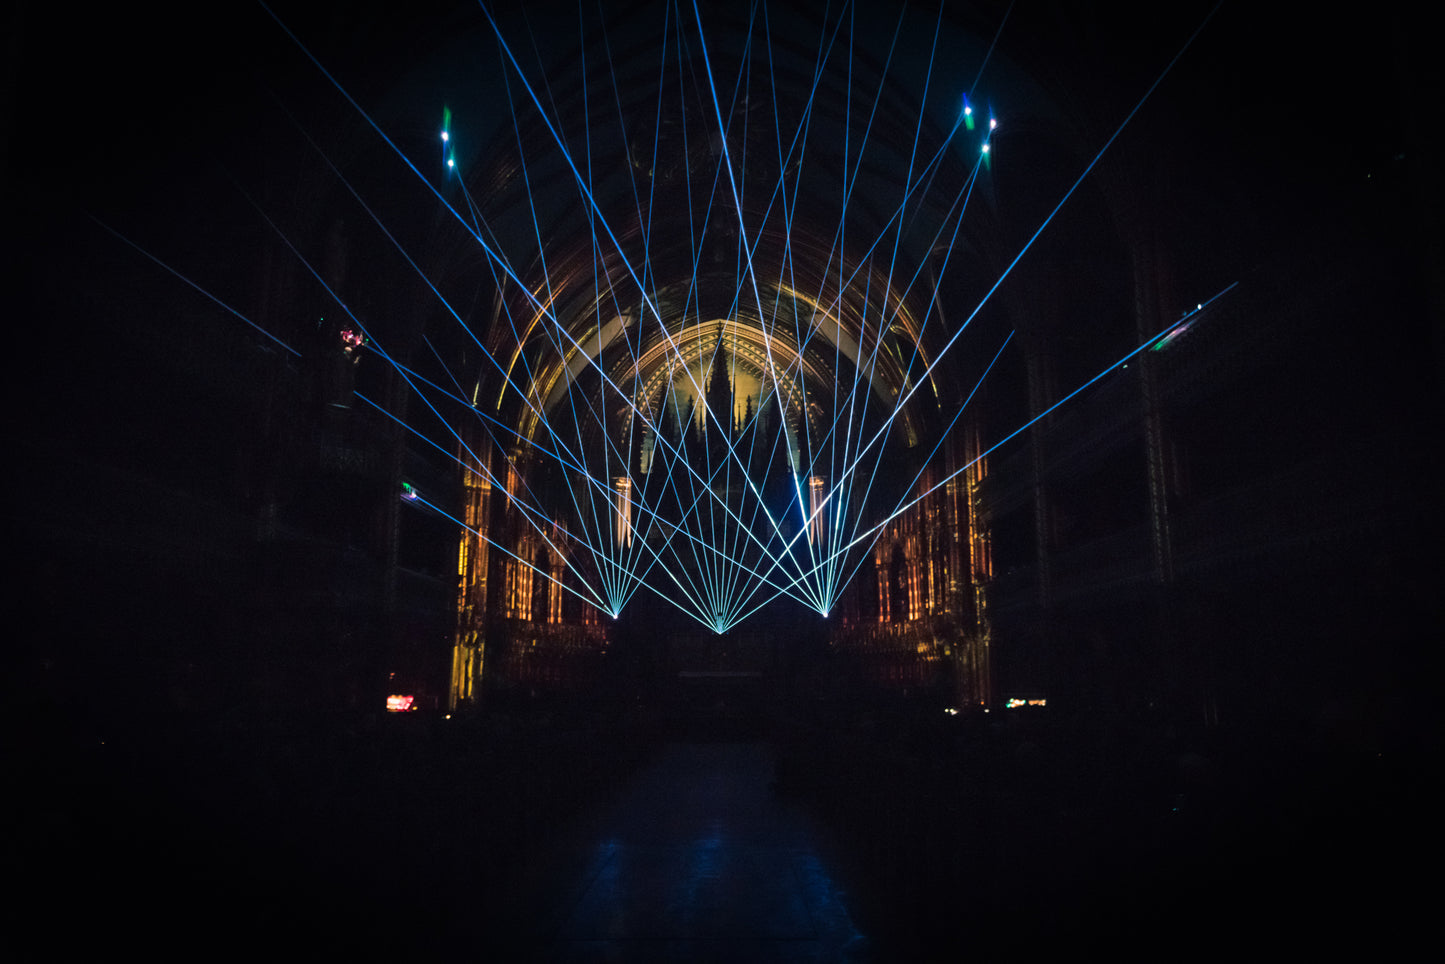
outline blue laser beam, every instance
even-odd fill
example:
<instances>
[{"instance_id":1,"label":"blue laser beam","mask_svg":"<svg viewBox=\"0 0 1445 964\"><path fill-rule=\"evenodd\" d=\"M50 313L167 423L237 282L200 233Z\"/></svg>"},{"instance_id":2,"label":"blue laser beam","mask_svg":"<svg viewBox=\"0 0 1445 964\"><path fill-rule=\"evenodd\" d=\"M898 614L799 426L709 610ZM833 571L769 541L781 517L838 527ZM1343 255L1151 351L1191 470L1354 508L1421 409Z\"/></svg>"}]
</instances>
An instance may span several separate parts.
<instances>
[{"instance_id":1,"label":"blue laser beam","mask_svg":"<svg viewBox=\"0 0 1445 964\"><path fill-rule=\"evenodd\" d=\"M92 221L116 238L232 315L259 333L269 341L295 356L302 357L300 352L256 323L188 277L98 218L90 215Z\"/></svg>"},{"instance_id":2,"label":"blue laser beam","mask_svg":"<svg viewBox=\"0 0 1445 964\"><path fill-rule=\"evenodd\" d=\"M964 320L963 323L930 359L922 343L936 307L939 285L921 318L908 315L906 304L924 268L920 265L902 288L903 272L897 270L905 228L923 210L947 143L927 161L919 157L922 120L914 131L901 200L862 258L845 257L849 200L859 184L859 172L881 98L875 96L855 157L851 154L855 134L851 109L855 6L834 19L825 14L811 92L786 152L774 79L767 6L752 5L729 111L724 114L727 79L715 73L699 5L693 2L702 77L693 76L693 91L699 99L710 97L719 160L711 172L712 192L705 195L706 204L694 212L694 191L687 192L691 276L683 297L676 339L662 310L657 266L653 263L656 178L652 178L646 204L630 177L633 205L641 230L641 252L625 246L599 204L595 143L605 126L595 124L587 83L582 84L583 136L569 144L560 109L544 68L534 88L490 12L483 7L504 58L503 79L510 85L509 63L570 170L584 210L591 241L594 329L578 338L560 316L557 293L573 281L563 274L578 271L577 265L554 263L538 215L526 156L521 167L542 278L535 288L522 282L467 189L466 177L457 180L470 213L470 223L435 189L380 128L305 48L301 49L481 246L500 293L510 281L536 311L528 324L525 308L513 316L513 298L499 294L499 315L504 313L517 347L508 365L505 350L493 355L396 241L386 232L491 365L503 374L500 399L512 390L532 415L526 434L506 428L542 461L553 461L569 473L566 486L576 514L582 542L596 559L598 579L613 613L659 568L677 586L683 605L670 595L662 596L720 632L779 595L788 594L826 614L851 577L839 580L847 568L847 555L861 539L882 529L863 527L884 453L882 443L919 387L931 383L938 366L957 344L960 336L1012 271L1193 40L1180 50ZM656 324L668 349L666 391L671 395L675 376L691 383L695 401L705 398L682 343L689 310L703 320L699 273L709 228L736 219L731 317L744 308L750 294L770 389L759 388L758 411L766 404L778 408L779 426L760 477L766 480L781 444L796 510L790 505L781 516L772 510L749 466L754 465L757 432L745 453L730 426L718 444L713 418L701 407L704 431L711 433L695 465L687 458L687 445L674 445L665 426L666 404L659 409L644 395L641 379L628 388L616 383L602 364L604 300L609 300L622 324L615 348L626 349L635 374L640 368L642 339L628 333L631 291L623 291L629 278L640 298L635 325ZM843 208L811 313L803 311L794 256L794 219L801 179L789 186L785 175L793 157L802 158L808 146L813 99L834 41L847 23L848 108L844 112ZM771 148L750 144L745 108L739 113L739 97L754 96L754 31L762 29L773 98L778 170L776 183L749 182L749 152ZM494 446L500 443L490 423L497 421L466 402L459 380L429 341L427 345L456 389L456 394L414 374L377 344L376 349L456 439L471 454L451 421L431 401L439 397L461 402L466 411L479 418ZM837 310L831 406L825 392L818 404L825 420L816 425L807 412L813 394L806 389L816 370L827 371L825 360L816 369L804 366L814 338L824 335L829 310ZM660 549L645 538L629 541L624 549L608 522L615 477L627 480L639 521L660 530ZM561 396L538 387L539 372L523 347L535 333L559 356L581 359L578 367L565 360L553 379ZM954 209L961 205L942 265L947 268L980 165L991 144L987 138L979 145L973 172L941 220L934 240L943 237ZM862 271L862 298L850 383L845 389L843 341L846 311L852 311L851 290ZM782 214L782 257L777 265L764 263L763 247L777 227L771 220L775 204ZM625 147L628 130L611 47L604 41L609 75ZM650 471L639 474L631 460L639 433L651 433ZM659 76L666 74L674 6L666 4ZM619 402L627 413L623 435L616 440L608 429L609 409ZM902 373L897 398L885 398L868 388ZM961 115L947 136L972 127L971 87ZM445 112L442 130L444 161L453 161L450 111ZM968 401L956 413L924 462L925 469L952 432ZM679 88L687 96L681 78L685 37L677 16L677 40L672 48L679 60ZM600 442L594 449L584 439L583 425L598 425ZM664 518L665 497L676 498L678 518ZM882 526L918 501L906 502L906 493ZM697 354L704 381L711 367L706 349ZM1178 323L1148 342L1157 347L1178 330ZM510 96L520 153L525 150L515 104ZM348 183L348 188L385 233L385 226ZM804 416L793 427L786 414L796 403ZM537 494L528 489L529 507L542 518ZM998 32L979 67L980 78L998 40ZM837 296L828 294L828 280L836 266ZM569 432L566 411L552 403L564 399L571 408ZM827 479L820 495L811 480L816 475ZM786 327L791 322L796 350L787 345ZM657 117L662 116L663 83L659 81ZM747 224L760 208L763 212L755 231ZM653 169L657 166L658 136L652 140ZM739 364L735 346L727 356L730 366ZM905 492L912 492L923 478L923 468ZM933 79L932 51L924 99ZM857 485L872 463L867 485ZM683 590L695 569L698 582ZM999 25L1000 33L1012 9L1011 3ZM733 136L736 124L745 128L740 139ZM934 51L939 43L937 23L933 32ZM882 245L893 231L891 251ZM536 51L537 37L526 25ZM676 303L676 294L668 293L668 304ZM776 266L778 278L775 284L770 273ZM988 132L997 127L989 117ZM692 163L685 149L683 163ZM721 493L740 491L736 498ZM676 571L667 561L676 558Z\"/></svg>"}]
</instances>

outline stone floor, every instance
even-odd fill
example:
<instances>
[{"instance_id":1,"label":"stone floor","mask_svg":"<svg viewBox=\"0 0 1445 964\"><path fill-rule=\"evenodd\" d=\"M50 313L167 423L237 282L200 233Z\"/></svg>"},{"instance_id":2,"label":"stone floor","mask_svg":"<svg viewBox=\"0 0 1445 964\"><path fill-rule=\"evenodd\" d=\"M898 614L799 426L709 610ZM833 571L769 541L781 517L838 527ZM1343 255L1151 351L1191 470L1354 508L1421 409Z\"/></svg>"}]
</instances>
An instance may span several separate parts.
<instances>
[{"instance_id":1,"label":"stone floor","mask_svg":"<svg viewBox=\"0 0 1445 964\"><path fill-rule=\"evenodd\" d=\"M1142 737L1115 743L1043 719L944 731L898 719L847 726L841 713L814 727L743 725L707 716L558 716L494 717L462 730L418 718L379 731L239 737L175 727L90 734L52 719L14 766L20 815L13 823L17 960L93 959L135 946L151 960L374 960L862 962L1103 953L1152 959L1351 948L1372 959L1388 948L1412 949L1432 917L1432 891L1400 868L1429 861L1439 847L1431 754L1367 754L1305 740L1266 742L1253 729L1189 752Z\"/></svg>"},{"instance_id":2,"label":"stone floor","mask_svg":"<svg viewBox=\"0 0 1445 964\"><path fill-rule=\"evenodd\" d=\"M853 961L868 959L868 942L850 919L848 898L825 851L823 836L802 812L772 792L773 760L770 746L760 743L669 743L607 804L584 815L535 861L519 894L512 944L535 959L570 961Z\"/></svg>"}]
</instances>

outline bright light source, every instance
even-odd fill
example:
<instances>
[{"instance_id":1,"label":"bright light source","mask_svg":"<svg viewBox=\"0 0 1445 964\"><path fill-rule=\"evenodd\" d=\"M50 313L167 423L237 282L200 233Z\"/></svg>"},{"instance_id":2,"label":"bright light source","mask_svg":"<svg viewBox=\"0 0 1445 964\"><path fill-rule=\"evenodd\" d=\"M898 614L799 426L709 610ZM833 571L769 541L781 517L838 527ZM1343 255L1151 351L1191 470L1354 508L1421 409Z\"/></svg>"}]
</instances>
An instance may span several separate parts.
<instances>
[{"instance_id":1,"label":"bright light source","mask_svg":"<svg viewBox=\"0 0 1445 964\"><path fill-rule=\"evenodd\" d=\"M387 712L405 712L414 711L416 708L414 704L415 698L413 695L389 695L386 702Z\"/></svg>"},{"instance_id":2,"label":"bright light source","mask_svg":"<svg viewBox=\"0 0 1445 964\"><path fill-rule=\"evenodd\" d=\"M996 119L990 118L989 126L991 131L992 130L996 129L998 123Z\"/></svg>"},{"instance_id":3,"label":"bright light source","mask_svg":"<svg viewBox=\"0 0 1445 964\"><path fill-rule=\"evenodd\" d=\"M986 143L981 148L982 153L987 154L990 150L990 145Z\"/></svg>"}]
</instances>

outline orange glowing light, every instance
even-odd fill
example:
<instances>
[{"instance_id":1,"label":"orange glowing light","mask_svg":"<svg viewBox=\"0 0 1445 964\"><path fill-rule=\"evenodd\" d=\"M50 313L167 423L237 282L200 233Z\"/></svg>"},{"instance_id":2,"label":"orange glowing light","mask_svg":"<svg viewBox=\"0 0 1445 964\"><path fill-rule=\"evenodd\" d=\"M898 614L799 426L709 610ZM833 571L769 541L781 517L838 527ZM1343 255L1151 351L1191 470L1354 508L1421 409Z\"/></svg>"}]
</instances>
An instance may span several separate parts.
<instances>
[{"instance_id":1,"label":"orange glowing light","mask_svg":"<svg viewBox=\"0 0 1445 964\"><path fill-rule=\"evenodd\" d=\"M387 712L403 712L414 711L416 708L414 704L415 698L413 695L389 695L386 702Z\"/></svg>"}]
</instances>

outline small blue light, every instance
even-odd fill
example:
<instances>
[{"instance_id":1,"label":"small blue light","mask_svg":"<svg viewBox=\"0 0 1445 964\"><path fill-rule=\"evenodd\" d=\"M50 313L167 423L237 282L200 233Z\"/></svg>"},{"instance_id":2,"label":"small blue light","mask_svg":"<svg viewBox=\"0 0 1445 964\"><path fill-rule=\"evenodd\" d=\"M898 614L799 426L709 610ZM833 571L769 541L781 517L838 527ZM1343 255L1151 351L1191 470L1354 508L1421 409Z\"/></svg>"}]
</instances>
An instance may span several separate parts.
<instances>
[{"instance_id":1,"label":"small blue light","mask_svg":"<svg viewBox=\"0 0 1445 964\"><path fill-rule=\"evenodd\" d=\"M990 149L990 145L986 143L982 145L981 151L985 154L989 153Z\"/></svg>"}]
</instances>

